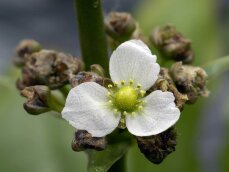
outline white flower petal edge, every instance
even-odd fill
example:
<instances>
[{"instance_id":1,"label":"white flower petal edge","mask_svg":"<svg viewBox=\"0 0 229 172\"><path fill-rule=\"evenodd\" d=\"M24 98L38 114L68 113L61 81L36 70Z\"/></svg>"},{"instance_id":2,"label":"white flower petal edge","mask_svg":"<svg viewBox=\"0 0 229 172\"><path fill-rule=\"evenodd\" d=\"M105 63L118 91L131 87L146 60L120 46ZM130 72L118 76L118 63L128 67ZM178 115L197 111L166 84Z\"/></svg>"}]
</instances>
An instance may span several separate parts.
<instances>
[{"instance_id":1,"label":"white flower petal edge","mask_svg":"<svg viewBox=\"0 0 229 172\"><path fill-rule=\"evenodd\" d=\"M142 89L146 90L150 88L155 82L157 80L160 69L160 67L156 62L156 56L151 54L151 52L149 49L142 41L138 40L132 40L123 43L115 50L111 56L110 63L110 74L112 81L116 81L120 83L123 80L129 82L130 79L133 79L135 85L140 84L142 85Z\"/></svg>"},{"instance_id":2,"label":"white flower petal edge","mask_svg":"<svg viewBox=\"0 0 229 172\"><path fill-rule=\"evenodd\" d=\"M174 99L175 101L174 95L170 92L163 92L159 90L157 90L148 95L145 99L146 103L145 106L142 111L133 116L134 115L128 114L126 117L126 125L130 133L137 136L146 136L155 135L160 133L164 131L176 123L180 116L180 110L175 106Z\"/></svg>"},{"instance_id":3,"label":"white flower petal edge","mask_svg":"<svg viewBox=\"0 0 229 172\"><path fill-rule=\"evenodd\" d=\"M85 130L92 134L93 137L102 137L112 132L118 125L120 118L121 114L114 114L111 109L107 106L107 89L94 82L87 82L79 85L71 90L67 98L65 106L62 112L62 117L68 121L71 125L77 129L81 130Z\"/></svg>"}]
</instances>

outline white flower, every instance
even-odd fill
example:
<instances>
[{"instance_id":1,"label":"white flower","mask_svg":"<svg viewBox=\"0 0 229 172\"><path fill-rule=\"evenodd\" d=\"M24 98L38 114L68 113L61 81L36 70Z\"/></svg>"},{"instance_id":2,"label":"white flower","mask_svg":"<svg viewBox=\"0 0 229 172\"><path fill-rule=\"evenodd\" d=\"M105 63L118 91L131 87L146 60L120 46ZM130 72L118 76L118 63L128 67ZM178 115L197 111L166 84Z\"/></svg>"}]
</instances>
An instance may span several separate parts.
<instances>
[{"instance_id":1,"label":"white flower","mask_svg":"<svg viewBox=\"0 0 229 172\"><path fill-rule=\"evenodd\" d=\"M164 92L157 90L144 97L145 91L150 88L154 84L158 77L160 67L156 62L156 56L151 54L151 52L147 46L141 41L137 40L131 40L120 45L113 53L110 60L110 76L115 85L109 85L109 90L96 83L92 82L83 83L71 90L67 98L65 106L62 112L62 116L73 126L77 129L86 130L95 137L102 137L112 132L116 127L127 128L130 133L137 136L147 136L159 134L175 124L180 115L180 110L175 106L174 99L175 101L174 95L170 92Z\"/></svg>"}]
</instances>

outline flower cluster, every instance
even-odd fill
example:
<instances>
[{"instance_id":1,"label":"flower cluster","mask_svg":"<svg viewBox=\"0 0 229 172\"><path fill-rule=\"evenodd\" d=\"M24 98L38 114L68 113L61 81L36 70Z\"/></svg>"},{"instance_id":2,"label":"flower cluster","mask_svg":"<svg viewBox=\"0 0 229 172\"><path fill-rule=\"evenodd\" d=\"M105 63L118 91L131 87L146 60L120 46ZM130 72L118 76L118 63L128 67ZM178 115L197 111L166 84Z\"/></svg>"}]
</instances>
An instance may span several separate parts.
<instances>
[{"instance_id":1,"label":"flower cluster","mask_svg":"<svg viewBox=\"0 0 229 172\"><path fill-rule=\"evenodd\" d=\"M132 143L135 138L139 148L146 158L152 162L157 164L162 162L166 156L175 151L176 141L176 134L175 125L179 118L185 104L194 104L200 96L208 96L208 91L206 87L207 74L201 67L189 65L193 61L194 53L191 46L191 41L178 32L175 27L170 25L160 28L156 28L148 39L140 32L139 25L129 13L111 12L105 20L105 29L110 48L114 50L110 57L109 68L109 74L104 71L102 66L98 64L90 64L90 70L84 70L84 63L71 55L51 50L44 50L38 41L30 40L24 40L20 42L16 49L17 56L14 60L15 65L21 69L22 76L17 80L17 87L21 93L27 100L24 104L24 109L30 114L36 115L51 111L56 111L76 129L72 145L73 151L81 151L89 149L93 149L99 151L106 149L112 143L115 137L116 142L127 140ZM170 66L160 66L157 61L157 57L164 60L176 61ZM152 54L150 48L151 46L155 46L159 53L157 56Z\"/></svg>"}]
</instances>

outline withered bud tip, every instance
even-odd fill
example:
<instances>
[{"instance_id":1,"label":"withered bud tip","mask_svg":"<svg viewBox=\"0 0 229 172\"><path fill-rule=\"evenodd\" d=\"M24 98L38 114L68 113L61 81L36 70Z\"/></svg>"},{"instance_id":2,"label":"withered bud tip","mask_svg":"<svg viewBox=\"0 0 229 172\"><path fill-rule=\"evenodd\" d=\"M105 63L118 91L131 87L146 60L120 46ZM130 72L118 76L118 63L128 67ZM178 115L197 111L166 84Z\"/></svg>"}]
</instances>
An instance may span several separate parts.
<instances>
[{"instance_id":1,"label":"withered bud tip","mask_svg":"<svg viewBox=\"0 0 229 172\"><path fill-rule=\"evenodd\" d=\"M16 50L17 57L14 58L14 61L15 65L19 66L23 66L25 64L28 57L29 56L33 53L40 51L42 48L41 46L37 41L29 39L24 39L26 40L23 40L17 45Z\"/></svg>"}]
</instances>

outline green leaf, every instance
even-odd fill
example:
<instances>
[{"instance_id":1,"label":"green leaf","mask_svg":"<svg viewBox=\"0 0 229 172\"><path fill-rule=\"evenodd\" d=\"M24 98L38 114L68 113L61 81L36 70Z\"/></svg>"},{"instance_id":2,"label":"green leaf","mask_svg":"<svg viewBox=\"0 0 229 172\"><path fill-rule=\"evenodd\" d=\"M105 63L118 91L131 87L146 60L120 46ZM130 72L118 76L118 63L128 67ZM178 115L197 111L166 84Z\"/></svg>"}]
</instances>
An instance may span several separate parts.
<instances>
[{"instance_id":1,"label":"green leaf","mask_svg":"<svg viewBox=\"0 0 229 172\"><path fill-rule=\"evenodd\" d=\"M209 78L215 77L221 74L229 69L229 56L225 56L225 57L220 58L210 62L204 65L203 66L203 67L207 73Z\"/></svg>"},{"instance_id":2,"label":"green leaf","mask_svg":"<svg viewBox=\"0 0 229 172\"><path fill-rule=\"evenodd\" d=\"M89 160L88 165L88 172L104 172L108 171L113 164L123 156L125 155L127 151L130 146L130 143L126 142L119 142L109 145L108 146L105 150L101 151L97 151L91 150L92 151L87 151Z\"/></svg>"}]
</instances>

